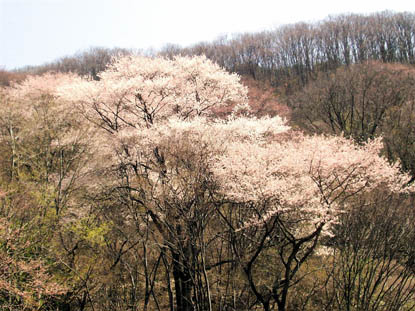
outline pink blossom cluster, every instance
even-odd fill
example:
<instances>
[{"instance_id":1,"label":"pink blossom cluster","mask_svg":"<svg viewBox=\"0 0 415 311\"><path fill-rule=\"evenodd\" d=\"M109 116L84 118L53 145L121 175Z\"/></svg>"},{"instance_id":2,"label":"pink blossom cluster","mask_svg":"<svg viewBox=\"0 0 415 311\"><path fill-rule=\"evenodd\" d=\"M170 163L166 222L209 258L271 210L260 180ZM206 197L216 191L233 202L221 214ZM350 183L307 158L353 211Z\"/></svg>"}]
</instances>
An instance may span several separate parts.
<instances>
[{"instance_id":1,"label":"pink blossom cluster","mask_svg":"<svg viewBox=\"0 0 415 311\"><path fill-rule=\"evenodd\" d=\"M14 83L9 89L10 96L13 98L32 102L38 100L44 99L48 96L54 96L57 91L59 87L71 84L75 82L80 80L80 78L74 74L58 73L53 73L49 72L42 75L28 75L26 79L19 83Z\"/></svg>"},{"instance_id":2,"label":"pink blossom cluster","mask_svg":"<svg viewBox=\"0 0 415 311\"><path fill-rule=\"evenodd\" d=\"M382 144L381 139L375 139L360 147L350 140L343 137L309 136L299 134L293 139L280 141L276 140L271 143L265 144L252 142L234 142L229 145L225 153L217 157L212 170L220 183L223 193L233 201L242 203L271 201L276 202L272 207L258 222L262 222L277 214L295 213L297 218L316 224L334 221L339 212L347 203L348 199L361 193L366 193L378 187L383 187L385 191L403 191L406 184L409 180L409 176L400 172L399 167L390 165L386 159L378 155Z\"/></svg>"},{"instance_id":3,"label":"pink blossom cluster","mask_svg":"<svg viewBox=\"0 0 415 311\"><path fill-rule=\"evenodd\" d=\"M79 80L61 87L57 92L60 96L76 104L89 119L112 131L116 131L124 127L134 127L138 128L156 123L173 115L177 115L184 119L196 115L208 115L214 107L247 101L247 89L239 83L239 76L227 72L203 56L197 57L177 57L172 60L160 58L150 58L139 56L126 56L114 60L107 70L99 75L100 81Z\"/></svg>"}]
</instances>

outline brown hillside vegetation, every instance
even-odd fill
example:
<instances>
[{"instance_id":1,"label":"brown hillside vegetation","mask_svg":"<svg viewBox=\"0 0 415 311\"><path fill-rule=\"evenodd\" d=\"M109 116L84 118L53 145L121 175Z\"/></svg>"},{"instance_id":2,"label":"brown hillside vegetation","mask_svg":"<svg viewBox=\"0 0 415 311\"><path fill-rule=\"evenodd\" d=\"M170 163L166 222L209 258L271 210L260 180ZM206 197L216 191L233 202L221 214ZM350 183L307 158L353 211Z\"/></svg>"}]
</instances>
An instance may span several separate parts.
<instances>
[{"instance_id":1,"label":"brown hillside vegetation","mask_svg":"<svg viewBox=\"0 0 415 311\"><path fill-rule=\"evenodd\" d=\"M279 116L288 119L291 117L291 109L285 104L280 104L277 89L268 82L256 80L248 75L243 75L241 78L241 83L247 87L248 93L249 106L251 110L250 113L258 117L269 116ZM220 117L228 115L231 113L235 106L234 104L215 110L215 114Z\"/></svg>"},{"instance_id":2,"label":"brown hillside vegetation","mask_svg":"<svg viewBox=\"0 0 415 311\"><path fill-rule=\"evenodd\" d=\"M21 81L25 78L26 74L22 73L11 72L3 69L0 69L0 87L5 86L10 86L10 83L13 82L17 82Z\"/></svg>"},{"instance_id":3,"label":"brown hillside vegetation","mask_svg":"<svg viewBox=\"0 0 415 311\"><path fill-rule=\"evenodd\" d=\"M415 177L415 69L413 65L395 64L387 64L379 62L368 62L364 64L357 64L347 67L341 67L331 73L321 73L317 79L290 96L285 97L282 101L293 109L293 122L300 127L310 133L326 133L338 135L342 134L361 143L379 136L384 137L385 153L392 162L400 161L404 170L408 171Z\"/></svg>"},{"instance_id":4,"label":"brown hillside vegetation","mask_svg":"<svg viewBox=\"0 0 415 311\"><path fill-rule=\"evenodd\" d=\"M289 93L304 85L311 80L315 79L318 72L328 72L334 70L339 66L360 63L370 60L377 60L382 62L415 64L415 14L411 12L394 13L389 11L385 11L367 15L359 14L345 14L329 17L316 23L298 23L279 27L274 30L252 33L237 34L232 36L224 36L212 42L204 42L185 48L166 46L166 49L161 51L161 55L171 57L175 55L205 55L230 71L249 75L257 80L268 80L271 84L284 87L284 91Z\"/></svg>"},{"instance_id":5,"label":"brown hillside vegetation","mask_svg":"<svg viewBox=\"0 0 415 311\"><path fill-rule=\"evenodd\" d=\"M268 115L271 116L279 115L280 116L289 119L291 115L290 108L286 105L279 102L277 91L269 82L265 81L259 81L249 76L243 76L241 81L244 85L248 87L249 104L252 110L252 114L259 116L259 117Z\"/></svg>"}]
</instances>

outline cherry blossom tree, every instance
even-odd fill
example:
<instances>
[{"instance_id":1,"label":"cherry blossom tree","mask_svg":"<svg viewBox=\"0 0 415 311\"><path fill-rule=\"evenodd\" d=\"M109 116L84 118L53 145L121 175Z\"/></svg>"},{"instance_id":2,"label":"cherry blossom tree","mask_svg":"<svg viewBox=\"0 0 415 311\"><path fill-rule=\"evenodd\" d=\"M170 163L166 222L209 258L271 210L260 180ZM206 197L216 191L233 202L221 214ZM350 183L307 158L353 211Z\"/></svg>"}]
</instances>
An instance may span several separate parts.
<instances>
[{"instance_id":1,"label":"cherry blossom tree","mask_svg":"<svg viewBox=\"0 0 415 311\"><path fill-rule=\"evenodd\" d=\"M331 227L337 220L339 215L347 211L357 199L365 196L376 189L380 189L384 192L397 193L411 190L406 186L410 176L400 173L399 167L390 165L387 160L378 155L382 146L381 140L377 139L360 146L343 137L307 136L297 133L289 137L276 137L272 142L257 140L253 142L242 142L230 143L223 154L218 156L213 167L213 171L219 182L221 191L237 210L238 217L233 216L235 212L224 218L231 229L231 239L233 243L233 249L247 277L252 290L265 310L270 310L274 302L280 311L286 309L289 290L300 279L297 274L302 266L318 247L321 236L328 235ZM269 255L270 250L275 250L275 255L267 259L275 262L277 268L267 285L263 287L264 280L260 278L256 279L258 272L257 264L260 258Z\"/></svg>"},{"instance_id":2,"label":"cherry blossom tree","mask_svg":"<svg viewBox=\"0 0 415 311\"><path fill-rule=\"evenodd\" d=\"M161 253L169 252L173 268L172 272L175 284L176 303L178 310L191 310L193 303L203 308L211 308L210 289L205 267L204 230L214 211L214 206L211 196L214 185L210 177L207 160L221 146L211 143L216 137L203 132L203 128L208 128L216 109L236 104L243 109L247 103L246 89L239 83L239 77L228 73L204 57L177 57L172 60L129 56L116 59L99 77L99 81L79 80L60 88L58 94L75 105L87 119L103 130L97 143L102 153L108 160L102 163L111 171L115 171L121 179L109 178L106 186L127 189L128 196L138 209L146 210L138 222L144 223L147 216L151 218L152 224L162 237ZM215 123L216 128L224 127L224 121Z\"/></svg>"},{"instance_id":3,"label":"cherry blossom tree","mask_svg":"<svg viewBox=\"0 0 415 311\"><path fill-rule=\"evenodd\" d=\"M257 300L268 311L275 302L280 310L285 310L289 291L294 282L298 282L297 272L318 247L321 236L330 232L330 227L356 198L379 188L392 192L409 191L405 187L409 178L378 155L382 143L380 138L359 146L344 137L308 136L292 131L283 119L276 117L257 118L249 115L246 89L240 84L238 76L228 73L204 57L177 57L171 60L160 58L152 59L134 56L117 58L99 77L99 81L75 79L59 88L57 93L63 99L71 103L100 130L96 144L99 149L102 169L99 174L99 183L110 189L123 190L125 201L136 207L136 213L124 217L137 220L137 227L145 223L157 231L161 240L156 241L163 259L168 251L171 259L177 310L212 309L211 286L207 269L230 261L215 262L206 255L214 241L207 238L206 232L213 217L221 218L225 226L210 234L217 238L228 231L235 259L242 269ZM266 250L274 250L273 262L277 270L271 279L271 284L260 288L256 279L256 264ZM215 112L225 106L236 106L232 114L224 118L215 118Z\"/></svg>"}]
</instances>

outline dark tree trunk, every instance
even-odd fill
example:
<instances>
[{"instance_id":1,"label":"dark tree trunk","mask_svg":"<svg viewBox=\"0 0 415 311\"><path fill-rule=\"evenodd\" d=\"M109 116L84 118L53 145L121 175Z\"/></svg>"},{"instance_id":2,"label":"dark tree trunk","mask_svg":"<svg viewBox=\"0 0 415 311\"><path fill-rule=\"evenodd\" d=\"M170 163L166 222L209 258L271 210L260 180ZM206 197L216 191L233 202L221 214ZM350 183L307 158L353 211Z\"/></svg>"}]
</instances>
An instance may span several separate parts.
<instances>
[{"instance_id":1,"label":"dark tree trunk","mask_svg":"<svg viewBox=\"0 0 415 311\"><path fill-rule=\"evenodd\" d=\"M182 262L179 253L172 251L173 267L173 275L175 283L175 289L176 299L177 311L193 311L192 296L192 279L190 274L187 268L187 263Z\"/></svg>"}]
</instances>

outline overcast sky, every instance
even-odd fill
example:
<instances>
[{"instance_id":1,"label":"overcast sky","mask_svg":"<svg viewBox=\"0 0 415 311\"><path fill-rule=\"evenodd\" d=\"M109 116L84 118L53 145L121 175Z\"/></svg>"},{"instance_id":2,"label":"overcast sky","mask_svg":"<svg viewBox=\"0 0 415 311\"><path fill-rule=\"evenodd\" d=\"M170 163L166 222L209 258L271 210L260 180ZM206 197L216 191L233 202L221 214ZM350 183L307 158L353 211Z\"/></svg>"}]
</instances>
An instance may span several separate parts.
<instances>
[{"instance_id":1,"label":"overcast sky","mask_svg":"<svg viewBox=\"0 0 415 311\"><path fill-rule=\"evenodd\" d=\"M186 46L202 41L210 41L221 35L242 32L251 32L274 29L280 25L302 21L311 22L323 19L329 15L335 15L343 13L368 13L389 10L396 12L408 11L415 12L415 0L409 0L282 0L139 0L0 0L0 67L11 69L28 65L37 65L85 50L92 46L133 48L138 49L159 48L168 43Z\"/></svg>"}]
</instances>

